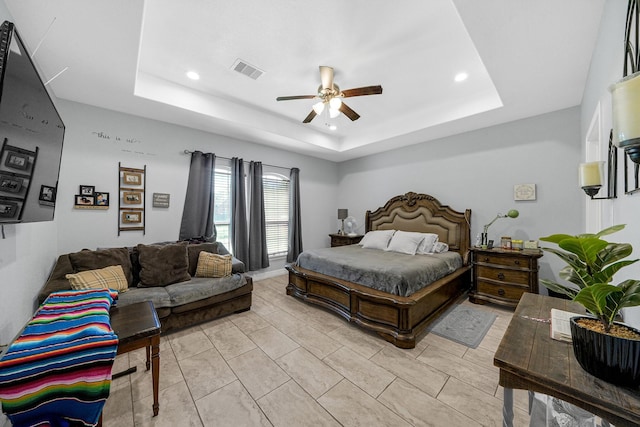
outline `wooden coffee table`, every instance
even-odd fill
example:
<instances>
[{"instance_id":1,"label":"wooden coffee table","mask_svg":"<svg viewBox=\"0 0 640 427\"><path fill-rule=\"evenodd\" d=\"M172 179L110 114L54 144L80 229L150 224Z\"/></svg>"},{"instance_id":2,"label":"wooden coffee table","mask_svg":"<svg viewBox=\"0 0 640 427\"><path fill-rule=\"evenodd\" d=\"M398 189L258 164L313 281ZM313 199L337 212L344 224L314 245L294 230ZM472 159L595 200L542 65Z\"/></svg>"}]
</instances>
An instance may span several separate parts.
<instances>
[{"instance_id":1,"label":"wooden coffee table","mask_svg":"<svg viewBox=\"0 0 640 427\"><path fill-rule=\"evenodd\" d=\"M146 351L146 370L152 369L153 402L153 415L157 417L159 410L158 396L159 378L159 349L161 326L152 301L146 301L125 306L112 308L110 312L111 326L119 340L117 354L122 354L145 347ZM114 376L136 372L134 367L121 373Z\"/></svg>"}]
</instances>

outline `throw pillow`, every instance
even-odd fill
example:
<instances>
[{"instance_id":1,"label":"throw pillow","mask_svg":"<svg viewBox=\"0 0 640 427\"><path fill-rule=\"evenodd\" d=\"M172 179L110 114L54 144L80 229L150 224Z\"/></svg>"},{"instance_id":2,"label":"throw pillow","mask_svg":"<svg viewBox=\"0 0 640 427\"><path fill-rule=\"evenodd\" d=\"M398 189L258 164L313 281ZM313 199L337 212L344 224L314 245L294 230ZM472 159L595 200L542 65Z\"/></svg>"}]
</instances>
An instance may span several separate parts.
<instances>
[{"instance_id":1,"label":"throw pillow","mask_svg":"<svg viewBox=\"0 0 640 427\"><path fill-rule=\"evenodd\" d=\"M395 230L376 230L367 232L363 238L360 243L363 248L367 248L376 249L386 250L388 244L395 232Z\"/></svg>"},{"instance_id":2,"label":"throw pillow","mask_svg":"<svg viewBox=\"0 0 640 427\"><path fill-rule=\"evenodd\" d=\"M397 231L393 236L386 249L384 250L414 255L415 255L419 245L421 244L425 237L423 233L411 232Z\"/></svg>"},{"instance_id":3,"label":"throw pillow","mask_svg":"<svg viewBox=\"0 0 640 427\"><path fill-rule=\"evenodd\" d=\"M118 265L116 266L110 266L100 269L83 271L75 274L68 274L65 276L70 282L72 289L76 290L95 289L112 289L120 292L124 292L128 290L128 283L122 266Z\"/></svg>"},{"instance_id":4,"label":"throw pillow","mask_svg":"<svg viewBox=\"0 0 640 427\"><path fill-rule=\"evenodd\" d=\"M425 237L421 244L419 246L416 252L418 254L429 254L433 253L433 249L435 244L437 243L439 238L437 234L433 233L423 233Z\"/></svg>"},{"instance_id":5,"label":"throw pillow","mask_svg":"<svg viewBox=\"0 0 640 427\"><path fill-rule=\"evenodd\" d=\"M137 287L150 287L165 286L171 284L190 280L191 277L188 271L188 257L186 245L182 244L163 245L159 246L138 244L136 248L138 253L140 268L140 282Z\"/></svg>"},{"instance_id":6,"label":"throw pillow","mask_svg":"<svg viewBox=\"0 0 640 427\"><path fill-rule=\"evenodd\" d=\"M114 248L94 250L83 250L79 252L69 254L69 259L75 273L79 272L99 269L110 266L121 265L129 286L133 286L133 281L132 268L129 250L124 248Z\"/></svg>"},{"instance_id":7,"label":"throw pillow","mask_svg":"<svg viewBox=\"0 0 640 427\"><path fill-rule=\"evenodd\" d=\"M449 249L449 247L447 243L441 242L436 242L436 243L434 246L433 253L443 253L448 251Z\"/></svg>"},{"instance_id":8,"label":"throw pillow","mask_svg":"<svg viewBox=\"0 0 640 427\"><path fill-rule=\"evenodd\" d=\"M203 277L212 278L225 277L231 275L232 267L232 259L231 255L220 255L204 251L201 251L197 263L196 277Z\"/></svg>"},{"instance_id":9,"label":"throw pillow","mask_svg":"<svg viewBox=\"0 0 640 427\"><path fill-rule=\"evenodd\" d=\"M199 254L203 251L215 254L219 253L218 252L218 242L208 242L206 243L194 244L190 244L187 246L188 250L189 264L189 273L192 277L196 275L196 269L198 264L199 258Z\"/></svg>"}]
</instances>

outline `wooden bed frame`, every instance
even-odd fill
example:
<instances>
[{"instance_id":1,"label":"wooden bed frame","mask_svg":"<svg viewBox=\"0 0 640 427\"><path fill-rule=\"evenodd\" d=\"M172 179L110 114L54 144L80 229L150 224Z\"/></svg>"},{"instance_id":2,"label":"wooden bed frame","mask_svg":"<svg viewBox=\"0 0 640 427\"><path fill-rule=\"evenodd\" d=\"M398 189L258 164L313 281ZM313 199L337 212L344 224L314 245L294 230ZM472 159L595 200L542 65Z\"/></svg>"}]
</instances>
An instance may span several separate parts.
<instances>
[{"instance_id":1,"label":"wooden bed frame","mask_svg":"<svg viewBox=\"0 0 640 427\"><path fill-rule=\"evenodd\" d=\"M366 231L389 229L408 231L437 233L440 241L448 243L450 251L458 251L464 259L462 268L407 297L398 296L299 267L295 264L287 265L289 276L287 294L324 307L334 312L366 329L376 332L386 340L401 348L414 348L417 336L450 305L470 287L470 263L469 259L471 210L459 212L441 204L432 196L410 192L392 198L382 207L372 212L366 211Z\"/></svg>"}]
</instances>

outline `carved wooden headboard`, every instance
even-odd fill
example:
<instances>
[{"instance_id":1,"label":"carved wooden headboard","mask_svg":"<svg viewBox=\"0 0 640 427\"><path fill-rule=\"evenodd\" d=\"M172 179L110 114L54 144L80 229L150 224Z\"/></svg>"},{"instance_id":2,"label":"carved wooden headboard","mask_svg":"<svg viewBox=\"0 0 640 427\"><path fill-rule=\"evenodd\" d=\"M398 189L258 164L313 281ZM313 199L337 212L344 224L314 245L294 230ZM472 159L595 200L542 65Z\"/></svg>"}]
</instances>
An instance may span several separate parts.
<instances>
[{"instance_id":1,"label":"carved wooden headboard","mask_svg":"<svg viewBox=\"0 0 640 427\"><path fill-rule=\"evenodd\" d=\"M469 258L470 238L470 226L471 210L467 209L463 212L456 211L448 206L444 206L436 199L429 195L409 192L405 194L393 197L383 206L374 211L367 211L365 217L366 231L390 229L438 234L439 241L447 243L450 249L459 252L467 264Z\"/></svg>"}]
</instances>

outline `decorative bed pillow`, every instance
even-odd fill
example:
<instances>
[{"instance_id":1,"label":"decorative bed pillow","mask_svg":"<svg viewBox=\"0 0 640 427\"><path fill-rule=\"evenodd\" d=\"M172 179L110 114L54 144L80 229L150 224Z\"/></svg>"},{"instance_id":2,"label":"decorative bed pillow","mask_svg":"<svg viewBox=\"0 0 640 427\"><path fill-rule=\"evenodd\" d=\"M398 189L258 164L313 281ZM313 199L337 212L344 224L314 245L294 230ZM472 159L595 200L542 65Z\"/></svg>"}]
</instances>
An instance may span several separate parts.
<instances>
[{"instance_id":1,"label":"decorative bed pillow","mask_svg":"<svg viewBox=\"0 0 640 427\"><path fill-rule=\"evenodd\" d=\"M204 251L201 251L198 258L197 267L195 275L197 277L216 278L230 276L232 271L232 255L220 255Z\"/></svg>"},{"instance_id":2,"label":"decorative bed pillow","mask_svg":"<svg viewBox=\"0 0 640 427\"><path fill-rule=\"evenodd\" d=\"M69 254L69 259L75 273L79 272L99 269L110 266L121 265L129 286L133 286L133 280L131 260L129 250L124 248L114 248L94 250L84 250Z\"/></svg>"},{"instance_id":3,"label":"decorative bed pillow","mask_svg":"<svg viewBox=\"0 0 640 427\"><path fill-rule=\"evenodd\" d=\"M187 248L185 244L158 245L160 246L140 244L136 246L139 255L140 273L140 282L137 287L150 287L165 286L171 284L190 280L191 277L188 271L188 259Z\"/></svg>"},{"instance_id":4,"label":"decorative bed pillow","mask_svg":"<svg viewBox=\"0 0 640 427\"><path fill-rule=\"evenodd\" d=\"M363 238L360 242L363 248L367 248L376 249L386 250L390 240L396 231L394 230L376 230L367 232Z\"/></svg>"},{"instance_id":5,"label":"decorative bed pillow","mask_svg":"<svg viewBox=\"0 0 640 427\"><path fill-rule=\"evenodd\" d=\"M422 233L425 238L419 246L416 252L418 254L429 254L433 253L434 246L438 241L438 235L434 233Z\"/></svg>"},{"instance_id":6,"label":"decorative bed pillow","mask_svg":"<svg viewBox=\"0 0 640 427\"><path fill-rule=\"evenodd\" d=\"M100 269L83 271L75 274L68 274L65 276L70 282L72 289L76 290L95 289L112 289L120 292L124 292L128 290L128 283L122 266L118 265L116 266L110 266Z\"/></svg>"},{"instance_id":7,"label":"decorative bed pillow","mask_svg":"<svg viewBox=\"0 0 640 427\"><path fill-rule=\"evenodd\" d=\"M421 244L425 237L423 233L411 232L397 231L393 236L386 249L388 251L403 253L411 255L415 255L419 245Z\"/></svg>"},{"instance_id":8,"label":"decorative bed pillow","mask_svg":"<svg viewBox=\"0 0 640 427\"><path fill-rule=\"evenodd\" d=\"M436 242L436 243L434 246L433 253L443 253L448 251L449 249L449 247L447 243L441 242Z\"/></svg>"}]
</instances>

